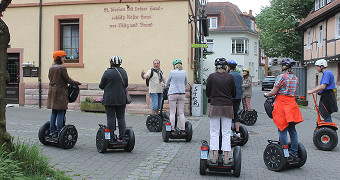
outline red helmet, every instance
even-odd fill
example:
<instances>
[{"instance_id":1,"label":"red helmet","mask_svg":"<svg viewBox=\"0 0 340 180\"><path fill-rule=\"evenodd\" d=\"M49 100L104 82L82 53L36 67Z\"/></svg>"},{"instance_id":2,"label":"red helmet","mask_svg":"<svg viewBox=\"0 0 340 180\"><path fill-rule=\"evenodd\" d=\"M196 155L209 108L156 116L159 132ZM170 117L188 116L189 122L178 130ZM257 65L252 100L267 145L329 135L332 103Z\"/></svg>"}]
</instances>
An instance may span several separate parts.
<instances>
[{"instance_id":1,"label":"red helmet","mask_svg":"<svg viewBox=\"0 0 340 180\"><path fill-rule=\"evenodd\" d=\"M61 57L60 58L63 56L66 56L66 52L62 50L57 50L59 51L55 51L53 54L53 59L56 60L57 60L57 57Z\"/></svg>"}]
</instances>

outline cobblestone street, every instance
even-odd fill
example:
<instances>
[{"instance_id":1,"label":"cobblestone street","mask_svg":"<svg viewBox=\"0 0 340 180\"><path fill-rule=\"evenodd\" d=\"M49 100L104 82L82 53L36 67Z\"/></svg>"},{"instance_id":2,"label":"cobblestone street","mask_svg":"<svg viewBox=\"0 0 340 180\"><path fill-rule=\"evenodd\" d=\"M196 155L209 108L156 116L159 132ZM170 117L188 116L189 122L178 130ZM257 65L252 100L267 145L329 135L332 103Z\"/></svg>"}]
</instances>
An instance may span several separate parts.
<instances>
[{"instance_id":1,"label":"cobblestone street","mask_svg":"<svg viewBox=\"0 0 340 180\"><path fill-rule=\"evenodd\" d=\"M64 171L74 179L155 179L270 179L340 179L337 172L340 168L340 149L339 144L333 151L320 151L313 145L313 133L316 123L316 111L308 108L300 108L305 121L297 126L299 141L303 143L308 153L307 163L303 167L296 169L291 169L280 172L275 172L268 170L263 161L263 152L267 144L268 139L278 140L277 128L264 112L263 103L265 99L260 87L253 87L252 107L258 111L258 120L254 126L246 126L249 132L249 142L242 147L242 168L240 177L236 178L231 175L211 173L203 176L199 175L199 161L201 140L209 140L209 117L185 117L193 124L193 137L191 142L177 141L163 142L161 132L149 132L145 124L146 116L129 114L126 117L127 126L132 128L135 132L136 142L134 150L130 153L122 151L109 151L102 154L97 152L95 141L96 134L100 124L106 124L106 114L101 114L72 111L67 111L67 124L72 124L76 126L79 136L77 144L72 149L66 150L58 147L41 145L38 139L38 131L41 125L49 120L51 110L22 107L10 107L6 108L7 124L7 130L12 136L19 137L21 141L40 144L45 155L51 157L50 163L56 168ZM339 124L338 113L333 118L335 123Z\"/></svg>"}]
</instances>

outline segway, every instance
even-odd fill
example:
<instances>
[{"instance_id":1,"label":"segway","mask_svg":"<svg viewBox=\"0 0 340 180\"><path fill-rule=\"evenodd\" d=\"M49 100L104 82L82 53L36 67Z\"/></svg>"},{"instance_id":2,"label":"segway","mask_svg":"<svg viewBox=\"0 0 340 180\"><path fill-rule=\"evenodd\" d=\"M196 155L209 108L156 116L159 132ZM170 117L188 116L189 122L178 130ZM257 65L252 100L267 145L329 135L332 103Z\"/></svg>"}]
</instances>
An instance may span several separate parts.
<instances>
[{"instance_id":1,"label":"segway","mask_svg":"<svg viewBox=\"0 0 340 180\"><path fill-rule=\"evenodd\" d=\"M241 123L243 123L243 124L251 126L255 124L257 120L258 114L257 116L257 111L254 109L250 109L247 111L245 111L244 103L242 103L243 105L243 109L241 109L238 111L238 115Z\"/></svg>"},{"instance_id":2,"label":"segway","mask_svg":"<svg viewBox=\"0 0 340 180\"><path fill-rule=\"evenodd\" d=\"M164 100L166 100L168 99L167 94L167 89L164 89L163 94L163 95L160 112L158 115L149 115L146 120L146 125L147 129L151 132L158 132L162 130L163 121L164 122L169 120L169 117L165 110L163 110Z\"/></svg>"},{"instance_id":3,"label":"segway","mask_svg":"<svg viewBox=\"0 0 340 180\"><path fill-rule=\"evenodd\" d=\"M190 142L192 140L192 136L193 132L192 125L189 121L185 122L185 129L184 134L182 134L180 129L177 127L178 121L177 114L177 110L176 108L175 123L175 130L172 130L170 120L164 121L162 131L162 137L164 142L168 142L170 138L171 139L184 139L187 141L185 142Z\"/></svg>"},{"instance_id":4,"label":"segway","mask_svg":"<svg viewBox=\"0 0 340 180\"><path fill-rule=\"evenodd\" d=\"M105 125L99 124L99 128L97 132L96 139L96 143L97 151L100 153L104 153L109 149L121 149L127 152L131 152L134 148L135 144L135 137L134 132L131 128L126 128L125 132L125 136L122 140L118 138L116 134L114 134L112 138L110 134L110 129Z\"/></svg>"},{"instance_id":5,"label":"segway","mask_svg":"<svg viewBox=\"0 0 340 180\"><path fill-rule=\"evenodd\" d=\"M248 136L248 131L246 127L244 125L240 124L239 130L240 134L240 137L237 137L236 134L236 128L234 124L234 122L232 128L231 142L231 146L241 146L245 145L248 141L249 135Z\"/></svg>"},{"instance_id":6,"label":"segway","mask_svg":"<svg viewBox=\"0 0 340 180\"><path fill-rule=\"evenodd\" d=\"M59 136L60 137L54 138L50 135L50 121L47 122L40 127L38 134L39 140L42 144L46 145L50 145L51 144L63 147L64 149L68 149L73 148L77 141L78 135L77 130L74 125L65 125L66 119L66 112L65 110L63 121L63 127L60 132Z\"/></svg>"},{"instance_id":7,"label":"segway","mask_svg":"<svg viewBox=\"0 0 340 180\"><path fill-rule=\"evenodd\" d=\"M233 172L234 177L239 177L241 172L241 158L242 160L241 154L241 150L240 146L235 146L233 150L233 155L232 162L228 164L224 164L223 160L224 162L223 152L221 149L222 144L222 140L221 127L220 128L219 146L217 163L212 163L211 160L208 160L209 153L210 149L207 141L205 140L202 141L201 149L200 164L200 173L201 175L205 175L207 171L207 168L209 171L216 172L226 172L224 173Z\"/></svg>"},{"instance_id":8,"label":"segway","mask_svg":"<svg viewBox=\"0 0 340 180\"><path fill-rule=\"evenodd\" d=\"M53 138L50 134L50 121L47 122L41 126L38 133L38 137L40 142L45 145L49 145L51 144L63 147L65 149L69 149L73 148L77 141L78 135L77 130L74 125L65 125L66 121L66 111L65 109L63 120L63 127L60 132L59 136L57 138ZM80 90L78 86L74 85L69 85L68 88L68 101L72 103L73 102L77 99Z\"/></svg>"},{"instance_id":9,"label":"segway","mask_svg":"<svg viewBox=\"0 0 340 180\"><path fill-rule=\"evenodd\" d=\"M313 142L316 147L321 150L328 151L332 150L333 149L337 146L338 142L338 138L336 130L338 129L337 126L337 124L333 122L325 122L324 119L321 119L319 110L317 106L316 101L314 94L312 94L313 96L313 98L318 117L317 118L317 126L314 131L313 138Z\"/></svg>"},{"instance_id":10,"label":"segway","mask_svg":"<svg viewBox=\"0 0 340 180\"><path fill-rule=\"evenodd\" d=\"M297 168L302 167L305 163L307 159L307 152L304 146L300 141L298 144L298 154L299 160L297 161L289 161L289 154L288 152L285 156L284 150L284 146L280 141L268 140L269 143L266 147L264 151L263 156L264 162L268 169L274 171L278 172L286 168ZM290 148L290 142L287 148Z\"/></svg>"}]
</instances>

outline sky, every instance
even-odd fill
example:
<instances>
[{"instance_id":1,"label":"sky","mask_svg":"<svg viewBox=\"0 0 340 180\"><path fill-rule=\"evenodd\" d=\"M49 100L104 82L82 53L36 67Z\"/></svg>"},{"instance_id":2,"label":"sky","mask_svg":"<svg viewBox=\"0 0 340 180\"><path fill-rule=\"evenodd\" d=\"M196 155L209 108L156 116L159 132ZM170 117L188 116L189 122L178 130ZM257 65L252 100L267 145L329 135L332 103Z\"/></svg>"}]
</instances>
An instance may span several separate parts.
<instances>
[{"instance_id":1,"label":"sky","mask_svg":"<svg viewBox=\"0 0 340 180\"><path fill-rule=\"evenodd\" d=\"M270 0L208 0L208 2L229 2L234 4L238 6L242 13L243 12L249 12L250 8L253 12L253 16L260 14L261 10L262 7L269 6L270 4Z\"/></svg>"}]
</instances>

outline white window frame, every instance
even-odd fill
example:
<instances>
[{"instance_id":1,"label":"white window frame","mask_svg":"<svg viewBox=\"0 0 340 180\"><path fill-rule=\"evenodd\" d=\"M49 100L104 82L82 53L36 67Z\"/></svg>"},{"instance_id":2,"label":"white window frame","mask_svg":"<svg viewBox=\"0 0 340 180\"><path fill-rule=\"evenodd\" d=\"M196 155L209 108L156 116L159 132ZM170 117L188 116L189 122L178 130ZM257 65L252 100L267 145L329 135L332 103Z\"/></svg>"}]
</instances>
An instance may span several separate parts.
<instances>
[{"instance_id":1,"label":"white window frame","mask_svg":"<svg viewBox=\"0 0 340 180\"><path fill-rule=\"evenodd\" d=\"M318 47L322 47L323 45L323 23L319 23L318 26ZM320 29L321 26L321 31Z\"/></svg>"},{"instance_id":2,"label":"white window frame","mask_svg":"<svg viewBox=\"0 0 340 180\"><path fill-rule=\"evenodd\" d=\"M258 50L257 41L255 41L254 44L254 55L257 56L258 52L257 54Z\"/></svg>"},{"instance_id":3,"label":"white window frame","mask_svg":"<svg viewBox=\"0 0 340 180\"><path fill-rule=\"evenodd\" d=\"M249 54L249 39L245 38L232 38L231 45L231 53L234 54ZM238 49L241 48L241 51L237 51L237 49Z\"/></svg>"},{"instance_id":4,"label":"white window frame","mask_svg":"<svg viewBox=\"0 0 340 180\"><path fill-rule=\"evenodd\" d=\"M340 38L340 13L339 13L335 15L335 38Z\"/></svg>"},{"instance_id":5,"label":"white window frame","mask_svg":"<svg viewBox=\"0 0 340 180\"><path fill-rule=\"evenodd\" d=\"M320 0L320 8L324 7L325 5L325 0Z\"/></svg>"},{"instance_id":6,"label":"white window frame","mask_svg":"<svg viewBox=\"0 0 340 180\"><path fill-rule=\"evenodd\" d=\"M331 3L331 0L327 0L327 4Z\"/></svg>"},{"instance_id":7,"label":"white window frame","mask_svg":"<svg viewBox=\"0 0 340 180\"><path fill-rule=\"evenodd\" d=\"M218 25L218 21L217 17L209 17L209 29L217 29ZM214 24L213 22L213 18L214 19L216 20Z\"/></svg>"},{"instance_id":8,"label":"white window frame","mask_svg":"<svg viewBox=\"0 0 340 180\"><path fill-rule=\"evenodd\" d=\"M306 36L306 49L309 50L311 49L311 29L309 29L311 28L307 29Z\"/></svg>"},{"instance_id":9,"label":"white window frame","mask_svg":"<svg viewBox=\"0 0 340 180\"><path fill-rule=\"evenodd\" d=\"M316 12L319 8L319 0L315 0L315 10Z\"/></svg>"},{"instance_id":10,"label":"white window frame","mask_svg":"<svg viewBox=\"0 0 340 180\"><path fill-rule=\"evenodd\" d=\"M213 52L213 48L214 40L212 39L207 39L206 41L207 47L208 45L207 50L209 52Z\"/></svg>"}]
</instances>

